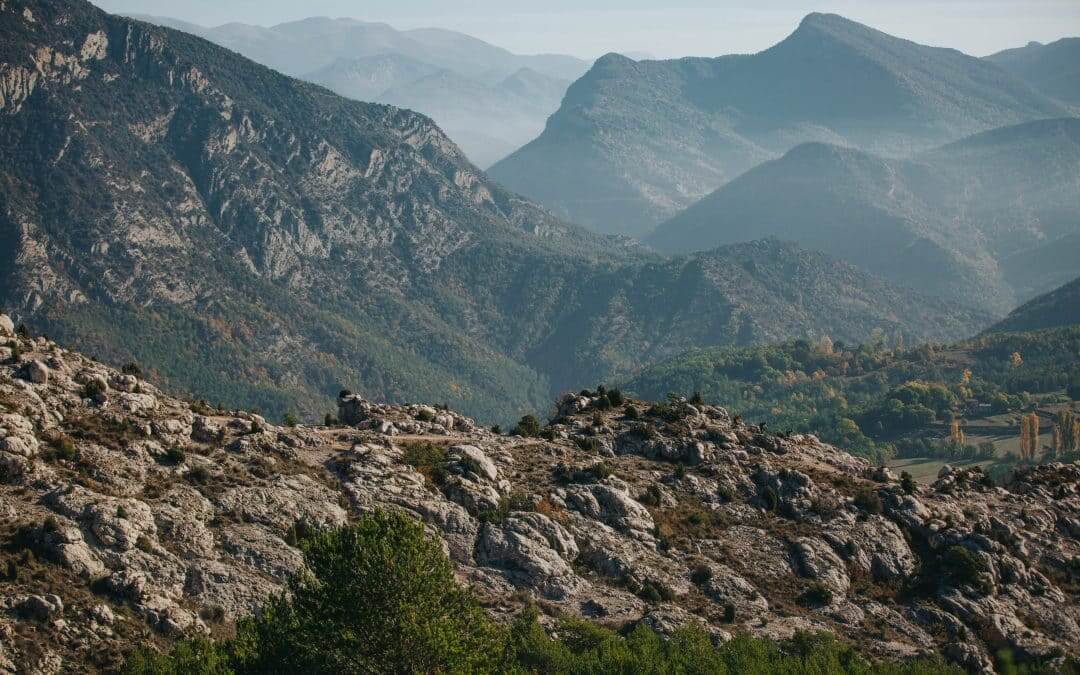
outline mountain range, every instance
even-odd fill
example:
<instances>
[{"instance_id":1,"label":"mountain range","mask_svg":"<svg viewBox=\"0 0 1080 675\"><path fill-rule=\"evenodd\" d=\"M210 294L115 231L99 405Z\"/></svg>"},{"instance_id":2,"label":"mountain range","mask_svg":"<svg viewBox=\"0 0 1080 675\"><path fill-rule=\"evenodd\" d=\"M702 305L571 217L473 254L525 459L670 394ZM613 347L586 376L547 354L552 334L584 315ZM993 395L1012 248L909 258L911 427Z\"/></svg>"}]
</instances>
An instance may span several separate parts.
<instances>
[{"instance_id":1,"label":"mountain range","mask_svg":"<svg viewBox=\"0 0 1080 675\"><path fill-rule=\"evenodd\" d=\"M813 141L852 146L887 156L906 156L983 130L1040 119L1072 116L1072 107L1043 93L991 61L971 57L950 49L927 47L883 33L835 15L811 14L785 40L758 54L636 62L613 53L602 58L573 85L539 137L489 169L492 176L511 189L538 200L559 216L600 231L639 236L750 168L801 143Z\"/></svg>"},{"instance_id":2,"label":"mountain range","mask_svg":"<svg viewBox=\"0 0 1080 675\"><path fill-rule=\"evenodd\" d=\"M890 159L849 147L822 143L801 144L780 158L751 169L657 228L646 242L665 252L686 252L766 236L778 236L837 255L896 282L1002 314L1036 294L1050 290L1080 273L1077 255L1080 241L1080 117L1038 121L992 130L904 159Z\"/></svg>"},{"instance_id":3,"label":"mountain range","mask_svg":"<svg viewBox=\"0 0 1080 675\"><path fill-rule=\"evenodd\" d=\"M314 416L345 383L373 399L448 402L489 421L545 407L552 392L638 369L644 362L702 344L750 342L822 334L857 342L876 328L905 332L911 340L965 336L990 322L988 316L890 285L824 255L769 240L665 261L626 240L601 237L558 220L536 205L505 190L476 168L430 119L404 109L347 100L317 86L286 77L192 35L104 13L80 0L12 1L0 26L0 66L5 84L0 110L0 303L29 324L115 363L136 360L155 378L208 399L232 401L279 415L285 408Z\"/></svg>"},{"instance_id":4,"label":"mountain range","mask_svg":"<svg viewBox=\"0 0 1080 675\"><path fill-rule=\"evenodd\" d=\"M587 61L559 54L519 55L461 33L440 29L397 30L387 24L317 17L265 27L234 23L211 28L163 17L135 16L140 19L203 37L282 73L320 84L346 97L407 107L432 117L475 163L487 167L535 137L543 128L545 119L557 109L567 86L588 68Z\"/></svg>"}]
</instances>

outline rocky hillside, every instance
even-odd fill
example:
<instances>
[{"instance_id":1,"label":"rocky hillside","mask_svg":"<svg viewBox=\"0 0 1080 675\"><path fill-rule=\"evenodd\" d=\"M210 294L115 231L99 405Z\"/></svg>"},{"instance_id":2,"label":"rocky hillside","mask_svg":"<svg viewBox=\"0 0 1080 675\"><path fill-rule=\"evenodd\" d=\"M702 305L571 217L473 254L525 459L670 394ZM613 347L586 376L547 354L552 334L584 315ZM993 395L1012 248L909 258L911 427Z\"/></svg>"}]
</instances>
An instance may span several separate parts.
<instances>
[{"instance_id":1,"label":"rocky hillside","mask_svg":"<svg viewBox=\"0 0 1080 675\"><path fill-rule=\"evenodd\" d=\"M994 331L1027 331L1080 324L1080 278L1071 282L1051 292L1038 297L1026 303L1015 310L993 328Z\"/></svg>"},{"instance_id":2,"label":"rocky hillside","mask_svg":"<svg viewBox=\"0 0 1080 675\"><path fill-rule=\"evenodd\" d=\"M690 621L704 621L719 640L739 631L781 638L803 629L832 630L872 656L902 658L934 649L972 669L986 670L996 649L1009 647L1020 660L1054 662L1080 646L1076 577L1080 551L1080 467L1058 464L1019 472L1007 487L991 487L977 471L945 471L933 486L902 485L892 475L808 436L776 437L717 408L676 399L653 406L602 391L564 397L552 424L535 437L495 435L456 413L423 406L377 405L345 391L339 398L339 427L279 427L249 413L216 409L170 397L133 373L122 374L43 338L12 337L10 320L0 315L0 508L4 512L0 615L4 668L46 673L109 670L133 644L165 644L186 633L227 633L232 619L257 609L303 562L293 545L299 532L344 522L371 508L401 508L424 521L445 544L461 580L475 590L495 617L509 616L532 596L545 612L584 615L613 626L641 622L664 633Z\"/></svg>"},{"instance_id":3,"label":"rocky hillside","mask_svg":"<svg viewBox=\"0 0 1080 675\"><path fill-rule=\"evenodd\" d=\"M611 370L640 367L644 358L739 335L724 325L737 302L748 339L800 336L832 320L831 334L855 342L877 326L913 332L911 337L957 337L982 327L978 316L895 289L867 295L872 279L853 282L849 270L817 257L815 278L836 280L805 291L784 282L782 262L763 247L753 260L709 254L663 265L623 240L605 239L558 221L545 211L488 180L428 118L401 109L351 101L264 68L196 37L105 13L74 0L8 1L0 8L0 81L0 305L35 328L114 364L137 360L155 381L233 405L258 408L276 420L288 409L319 420L345 383L375 400L445 402L491 422L548 407L554 391L606 378ZM769 279L741 302L731 280ZM669 301L680 288L694 304L674 314Z\"/></svg>"},{"instance_id":4,"label":"rocky hillside","mask_svg":"<svg viewBox=\"0 0 1080 675\"><path fill-rule=\"evenodd\" d=\"M1024 47L1006 50L985 58L1022 79L1035 89L1051 97L1075 106L1080 105L1080 37L1064 38L1048 44L1033 42Z\"/></svg>"},{"instance_id":5,"label":"rocky hillside","mask_svg":"<svg viewBox=\"0 0 1080 675\"><path fill-rule=\"evenodd\" d=\"M1035 294L1045 292L1080 274L1075 254L1080 223L1080 118L1043 120L993 130L905 159L890 159L848 147L821 143L799 145L781 158L752 169L658 227L646 241L666 252L686 252L764 236L778 236L839 256L895 282L907 283L923 291L1003 313Z\"/></svg>"},{"instance_id":6,"label":"rocky hillside","mask_svg":"<svg viewBox=\"0 0 1080 675\"><path fill-rule=\"evenodd\" d=\"M903 155L995 127L1070 114L1067 106L1035 91L994 64L952 50L927 47L903 40L833 15L810 14L790 37L759 54L637 62L616 54L606 55L569 89L562 105L539 138L491 168L490 173L506 186L539 201L559 215L602 232L617 232L638 236L746 170L803 142L817 141L850 145L889 155Z\"/></svg>"}]
</instances>

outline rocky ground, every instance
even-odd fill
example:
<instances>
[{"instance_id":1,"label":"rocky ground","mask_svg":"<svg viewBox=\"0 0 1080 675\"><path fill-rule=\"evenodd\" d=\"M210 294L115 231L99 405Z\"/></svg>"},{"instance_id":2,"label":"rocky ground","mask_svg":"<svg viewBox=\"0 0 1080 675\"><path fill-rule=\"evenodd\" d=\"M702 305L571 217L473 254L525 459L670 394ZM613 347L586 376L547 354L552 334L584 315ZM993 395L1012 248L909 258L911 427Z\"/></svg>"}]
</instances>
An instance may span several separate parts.
<instances>
[{"instance_id":1,"label":"rocky ground","mask_svg":"<svg viewBox=\"0 0 1080 675\"><path fill-rule=\"evenodd\" d=\"M659 405L620 401L602 392L565 396L543 438L498 435L453 412L422 406L381 406L343 392L336 427L280 427L244 411L226 411L168 396L134 373L123 374L43 338L15 337L10 321L0 314L0 670L26 672L108 671L134 643L167 642L191 631L227 635L233 618L253 611L303 564L294 542L308 528L344 523L367 508L400 507L416 514L442 539L460 574L496 616L511 616L532 596L548 616L572 612L615 626L643 622L663 632L689 621L704 621L719 640L737 631L783 638L802 628L832 630L873 655L898 657L938 651L974 670L988 670L995 650L1007 646L1021 658L1055 659L1080 655L1080 466L1056 464L1023 471L1006 488L990 486L977 471L945 471L933 486L903 486L894 476L808 436L780 437L732 418L721 408L675 400Z\"/></svg>"}]
</instances>

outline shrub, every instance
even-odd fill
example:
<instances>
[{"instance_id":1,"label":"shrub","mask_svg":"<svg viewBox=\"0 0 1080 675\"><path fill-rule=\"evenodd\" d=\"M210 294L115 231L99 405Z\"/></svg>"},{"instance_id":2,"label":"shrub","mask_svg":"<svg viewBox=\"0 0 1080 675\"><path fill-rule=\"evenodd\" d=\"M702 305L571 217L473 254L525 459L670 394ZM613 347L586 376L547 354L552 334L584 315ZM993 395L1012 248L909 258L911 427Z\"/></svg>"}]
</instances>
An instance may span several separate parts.
<instances>
[{"instance_id":1,"label":"shrub","mask_svg":"<svg viewBox=\"0 0 1080 675\"><path fill-rule=\"evenodd\" d=\"M624 409L624 417L629 420L636 420L640 417L638 409L632 404L627 404Z\"/></svg>"},{"instance_id":2,"label":"shrub","mask_svg":"<svg viewBox=\"0 0 1080 675\"><path fill-rule=\"evenodd\" d=\"M804 605L813 606L826 606L832 603L833 597L833 592L826 586L820 583L814 583L800 596L800 600Z\"/></svg>"},{"instance_id":3,"label":"shrub","mask_svg":"<svg viewBox=\"0 0 1080 675\"><path fill-rule=\"evenodd\" d=\"M478 519L482 522L500 524L504 522L512 512L529 511L534 511L534 504L527 494L519 492L515 492L500 498L497 508L493 510L482 511L478 515Z\"/></svg>"},{"instance_id":4,"label":"shrub","mask_svg":"<svg viewBox=\"0 0 1080 675\"><path fill-rule=\"evenodd\" d=\"M607 398L611 406L616 408L623 405L625 401L625 398L619 389L612 389L607 392Z\"/></svg>"},{"instance_id":5,"label":"shrub","mask_svg":"<svg viewBox=\"0 0 1080 675\"><path fill-rule=\"evenodd\" d=\"M772 512L777 511L780 501L779 495L777 493L772 487L766 487L762 493L762 498L766 510Z\"/></svg>"},{"instance_id":6,"label":"shrub","mask_svg":"<svg viewBox=\"0 0 1080 675\"><path fill-rule=\"evenodd\" d=\"M694 391L690 399L689 398L689 403L693 405L704 405L704 400L700 391Z\"/></svg>"},{"instance_id":7,"label":"shrub","mask_svg":"<svg viewBox=\"0 0 1080 675\"><path fill-rule=\"evenodd\" d=\"M638 501L649 506L660 506L662 499L662 495L658 486L654 485L649 485L642 494L638 497Z\"/></svg>"},{"instance_id":8,"label":"shrub","mask_svg":"<svg viewBox=\"0 0 1080 675\"><path fill-rule=\"evenodd\" d=\"M985 563L965 547L958 545L949 546L944 552L941 561L949 580L955 585L969 584L981 587L984 581Z\"/></svg>"},{"instance_id":9,"label":"shrub","mask_svg":"<svg viewBox=\"0 0 1080 675\"><path fill-rule=\"evenodd\" d=\"M734 623L736 616L736 609L734 605L730 603L726 603L724 607L723 616L723 621L726 623Z\"/></svg>"},{"instance_id":10,"label":"shrub","mask_svg":"<svg viewBox=\"0 0 1080 675\"><path fill-rule=\"evenodd\" d=\"M502 430L500 425L496 424L491 427L492 434L493 433L497 435L501 435L502 434Z\"/></svg>"},{"instance_id":11,"label":"shrub","mask_svg":"<svg viewBox=\"0 0 1080 675\"><path fill-rule=\"evenodd\" d=\"M416 419L423 422L433 422L435 418L435 414L431 410L425 409L421 409L415 416Z\"/></svg>"},{"instance_id":12,"label":"shrub","mask_svg":"<svg viewBox=\"0 0 1080 675\"><path fill-rule=\"evenodd\" d=\"M712 579L713 572L711 567L703 563L695 566L691 572L690 578L693 583L697 585L703 585Z\"/></svg>"},{"instance_id":13,"label":"shrub","mask_svg":"<svg viewBox=\"0 0 1080 675\"><path fill-rule=\"evenodd\" d=\"M591 437L576 436L574 439L575 444L583 451L594 453L598 451L600 446L598 439Z\"/></svg>"},{"instance_id":14,"label":"shrub","mask_svg":"<svg viewBox=\"0 0 1080 675\"><path fill-rule=\"evenodd\" d=\"M562 464L557 465L553 472L555 481L563 484L574 483L591 483L598 482L612 475L614 470L608 465L603 462L599 462L590 466L582 468L577 468Z\"/></svg>"},{"instance_id":15,"label":"shrub","mask_svg":"<svg viewBox=\"0 0 1080 675\"><path fill-rule=\"evenodd\" d=\"M142 379L143 377L143 372L140 366L136 362L132 361L122 365L121 371L123 374L133 376Z\"/></svg>"},{"instance_id":16,"label":"shrub","mask_svg":"<svg viewBox=\"0 0 1080 675\"><path fill-rule=\"evenodd\" d=\"M901 488L905 494L914 494L917 489L917 485L912 475L906 471L901 472Z\"/></svg>"},{"instance_id":17,"label":"shrub","mask_svg":"<svg viewBox=\"0 0 1080 675\"><path fill-rule=\"evenodd\" d=\"M339 425L339 420L334 414L330 413L326 413L324 417L324 426L329 427L333 427Z\"/></svg>"},{"instance_id":18,"label":"shrub","mask_svg":"<svg viewBox=\"0 0 1080 675\"><path fill-rule=\"evenodd\" d=\"M883 504L877 491L868 489L864 489L855 495L854 502L855 505L868 513L875 514L879 514L883 512Z\"/></svg>"},{"instance_id":19,"label":"shrub","mask_svg":"<svg viewBox=\"0 0 1080 675\"><path fill-rule=\"evenodd\" d=\"M294 414L290 412L285 412L282 417L282 422L284 426L289 427L296 427L298 423L298 420Z\"/></svg>"},{"instance_id":20,"label":"shrub","mask_svg":"<svg viewBox=\"0 0 1080 675\"><path fill-rule=\"evenodd\" d=\"M118 505L116 511L116 517L122 519L126 519L128 516L126 509L123 505Z\"/></svg>"},{"instance_id":21,"label":"shrub","mask_svg":"<svg viewBox=\"0 0 1080 675\"><path fill-rule=\"evenodd\" d=\"M532 415L526 415L521 418L513 429L512 434L525 437L538 437L540 433L541 427L537 418Z\"/></svg>"},{"instance_id":22,"label":"shrub","mask_svg":"<svg viewBox=\"0 0 1080 675\"><path fill-rule=\"evenodd\" d=\"M165 459L170 463L175 465L182 464L186 459L186 454L184 450L177 446L172 446L166 450Z\"/></svg>"},{"instance_id":23,"label":"shrub","mask_svg":"<svg viewBox=\"0 0 1080 675\"><path fill-rule=\"evenodd\" d=\"M82 386L81 395L82 398L97 401L107 394L105 388L98 379L92 379Z\"/></svg>"},{"instance_id":24,"label":"shrub","mask_svg":"<svg viewBox=\"0 0 1080 675\"><path fill-rule=\"evenodd\" d=\"M835 499L828 495L823 494L813 498L811 502L811 510L825 520L830 520L838 515L839 511L839 504Z\"/></svg>"},{"instance_id":25,"label":"shrub","mask_svg":"<svg viewBox=\"0 0 1080 675\"><path fill-rule=\"evenodd\" d=\"M683 464L677 464L673 470L673 474L676 479L681 480L685 478L687 474L687 467Z\"/></svg>"},{"instance_id":26,"label":"shrub","mask_svg":"<svg viewBox=\"0 0 1080 675\"><path fill-rule=\"evenodd\" d=\"M215 604L209 604L199 609L199 616L208 623L213 624L220 624L226 619L226 613L223 606Z\"/></svg>"},{"instance_id":27,"label":"shrub","mask_svg":"<svg viewBox=\"0 0 1080 675\"><path fill-rule=\"evenodd\" d=\"M50 459L55 460L60 460L73 461L77 458L78 454L73 438L62 433L57 433L48 438L53 449L50 455Z\"/></svg>"},{"instance_id":28,"label":"shrub","mask_svg":"<svg viewBox=\"0 0 1080 675\"><path fill-rule=\"evenodd\" d=\"M228 645L213 642L205 638L195 638L179 642L169 654L160 654L147 647L140 648L127 655L123 672L130 675L230 675L236 671L231 667Z\"/></svg>"},{"instance_id":29,"label":"shrub","mask_svg":"<svg viewBox=\"0 0 1080 675\"><path fill-rule=\"evenodd\" d=\"M448 461L446 448L425 442L405 444L403 458L403 462L411 466L428 479L439 485L446 477L446 466Z\"/></svg>"}]
</instances>

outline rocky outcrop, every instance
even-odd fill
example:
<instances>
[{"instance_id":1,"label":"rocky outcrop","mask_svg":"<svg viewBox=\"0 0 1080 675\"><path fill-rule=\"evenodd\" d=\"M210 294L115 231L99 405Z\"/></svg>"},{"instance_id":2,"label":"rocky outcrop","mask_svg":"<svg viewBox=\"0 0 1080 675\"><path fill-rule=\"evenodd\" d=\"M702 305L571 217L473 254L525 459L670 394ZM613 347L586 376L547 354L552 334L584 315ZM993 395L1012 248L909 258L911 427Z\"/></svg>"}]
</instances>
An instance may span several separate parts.
<instances>
[{"instance_id":1,"label":"rocky outcrop","mask_svg":"<svg viewBox=\"0 0 1080 675\"><path fill-rule=\"evenodd\" d=\"M146 632L163 643L182 635L209 631L257 609L304 566L296 541L316 528L339 525L370 509L403 509L421 520L447 551L462 578L500 618L512 615L530 595L545 607L619 625L639 622L665 633L689 621L702 622L717 640L741 631L783 639L800 630L831 630L847 637L873 655L906 658L933 649L968 668L986 670L996 650L1010 648L1018 659L1056 663L1080 644L1080 618L1074 580L1080 555L1080 467L1055 463L1021 470L1006 487L991 487L977 469L950 469L935 483L906 494L897 480L809 435L780 438L731 417L721 408L674 399L655 409L637 401L613 410L598 394L568 396L542 439L498 435L449 410L383 404L345 395L356 414L348 425L278 427L249 412L224 410L173 398L137 376L120 374L43 338L4 338L20 359L0 364L0 508L5 524L0 552L0 618L24 636L3 646L14 669L57 671L115 659ZM42 382L25 378L25 365L38 362L50 370Z\"/></svg>"}]
</instances>

